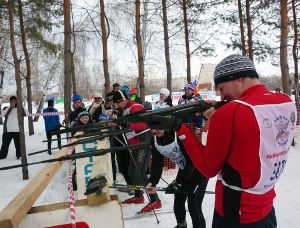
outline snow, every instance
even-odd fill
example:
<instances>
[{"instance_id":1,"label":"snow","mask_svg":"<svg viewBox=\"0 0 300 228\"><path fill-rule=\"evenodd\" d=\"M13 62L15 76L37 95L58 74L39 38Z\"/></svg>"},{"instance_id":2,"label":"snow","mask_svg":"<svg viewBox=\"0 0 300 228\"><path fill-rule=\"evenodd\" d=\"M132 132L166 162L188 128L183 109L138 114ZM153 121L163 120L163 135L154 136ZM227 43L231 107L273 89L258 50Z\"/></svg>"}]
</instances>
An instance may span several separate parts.
<instances>
[{"instance_id":1,"label":"snow","mask_svg":"<svg viewBox=\"0 0 300 228\"><path fill-rule=\"evenodd\" d=\"M296 146L291 148L287 165L283 174L276 186L277 197L275 199L275 207L277 218L278 227L285 227L294 228L299 227L300 221L300 199L299 195L300 183L300 170L298 167L300 163L300 127L297 125L296 134ZM10 169L12 170L0 171L0 210L2 210L29 181L22 180L22 173L21 169ZM42 205L61 202L68 201L68 192L67 187L68 179L66 163L60 170L43 193L36 202L35 205ZM154 216L141 217L133 220L125 220L125 228L135 228L140 227L147 228L160 227L158 228L174 227L176 224L174 214L168 213L157 215L160 222L158 225ZM45 143L41 143L46 137L44 129L44 123L41 117L38 122L34 123L35 129L35 134L30 136L26 133L26 146L27 153L47 148ZM207 223L207 227L211 226L213 211L214 195L206 194L203 203L203 211ZM21 163L15 156L15 152L13 142L11 145L7 159L0 161L0 167ZM173 202L173 195L167 195L159 192L159 196L162 201L163 206L162 210L172 210ZM145 205L147 200L144 205L123 205L123 210L124 216L132 216ZM28 157L28 161L31 162L47 159L51 157L46 153L40 154ZM45 164L29 166L29 175L32 179ZM175 176L177 171L171 170L164 173L164 178L170 183ZM216 178L212 178L209 182L207 189L213 192ZM127 199L128 195L124 193L117 192L121 200ZM187 216L188 227L192 226L188 211ZM124 183L121 175L118 175L118 183ZM27 133L27 120L25 120L25 128ZM59 112L64 108L58 105ZM2 127L0 127L0 135L2 135ZM53 146L56 146L56 142L53 142ZM159 186L165 186L162 182ZM0 142L2 145L2 136Z\"/></svg>"}]
</instances>

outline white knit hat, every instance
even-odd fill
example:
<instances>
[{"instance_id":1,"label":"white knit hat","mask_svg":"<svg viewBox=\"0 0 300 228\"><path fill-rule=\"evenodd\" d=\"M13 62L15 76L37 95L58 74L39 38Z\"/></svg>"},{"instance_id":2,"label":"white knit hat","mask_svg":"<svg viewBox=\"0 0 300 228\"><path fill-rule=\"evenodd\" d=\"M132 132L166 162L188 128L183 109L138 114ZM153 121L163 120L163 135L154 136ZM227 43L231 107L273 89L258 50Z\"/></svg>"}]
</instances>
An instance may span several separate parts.
<instances>
[{"instance_id":1,"label":"white knit hat","mask_svg":"<svg viewBox=\"0 0 300 228\"><path fill-rule=\"evenodd\" d=\"M161 94L163 94L168 97L170 95L170 91L166 88L161 88L159 92Z\"/></svg>"},{"instance_id":2,"label":"white knit hat","mask_svg":"<svg viewBox=\"0 0 300 228\"><path fill-rule=\"evenodd\" d=\"M94 97L100 97L101 99L101 96L102 98L101 93L96 92L95 94L94 92Z\"/></svg>"}]
</instances>

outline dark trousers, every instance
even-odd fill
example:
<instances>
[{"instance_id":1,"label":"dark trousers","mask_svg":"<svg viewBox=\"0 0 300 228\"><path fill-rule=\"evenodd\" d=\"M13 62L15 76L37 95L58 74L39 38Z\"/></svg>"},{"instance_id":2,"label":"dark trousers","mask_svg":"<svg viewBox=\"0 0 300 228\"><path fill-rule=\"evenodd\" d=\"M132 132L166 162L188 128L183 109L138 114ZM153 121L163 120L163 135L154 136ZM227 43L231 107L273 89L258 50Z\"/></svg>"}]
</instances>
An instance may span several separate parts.
<instances>
[{"instance_id":1,"label":"dark trousers","mask_svg":"<svg viewBox=\"0 0 300 228\"><path fill-rule=\"evenodd\" d=\"M52 141L51 140L52 138L51 131L46 131L46 135L48 142L48 153L51 154L51 145ZM61 149L61 136L60 134L56 134L58 141L57 139L59 149Z\"/></svg>"},{"instance_id":2,"label":"dark trousers","mask_svg":"<svg viewBox=\"0 0 300 228\"><path fill-rule=\"evenodd\" d=\"M188 202L188 209L192 220L193 226L193 228L205 228L206 224L204 216L202 210L202 204L208 180L205 180L201 185L197 185L188 181L184 184L188 186L182 186L183 190L188 189L194 189L194 191L186 193L175 193L174 196L174 211L177 222L177 223L181 223L186 220L186 212L185 205L186 199Z\"/></svg>"},{"instance_id":3,"label":"dark trousers","mask_svg":"<svg viewBox=\"0 0 300 228\"><path fill-rule=\"evenodd\" d=\"M6 158L8 153L10 143L13 138L14 142L16 150L16 157L19 158L21 157L20 143L20 139L19 132L4 132L2 136L2 144L0 154L0 159L4 159Z\"/></svg>"},{"instance_id":4,"label":"dark trousers","mask_svg":"<svg viewBox=\"0 0 300 228\"><path fill-rule=\"evenodd\" d=\"M227 221L220 215L215 211L214 212L212 228L276 228L277 226L276 216L275 213L275 209L273 208L269 214L263 219L254 223L246 224L233 224Z\"/></svg>"},{"instance_id":5,"label":"dark trousers","mask_svg":"<svg viewBox=\"0 0 300 228\"><path fill-rule=\"evenodd\" d=\"M112 152L111 155L112 168L113 176L113 181L116 181L116 173L117 171L115 157L116 157L116 153L114 152Z\"/></svg>"},{"instance_id":6,"label":"dark trousers","mask_svg":"<svg viewBox=\"0 0 300 228\"><path fill-rule=\"evenodd\" d=\"M130 156L132 155L129 162L128 173L133 185L146 185L150 182L147 175L147 171L150 159L151 159L151 151L146 148L144 149L140 149L136 151L132 151ZM136 190L135 192L135 196L141 196L143 195L143 191L141 190Z\"/></svg>"}]
</instances>

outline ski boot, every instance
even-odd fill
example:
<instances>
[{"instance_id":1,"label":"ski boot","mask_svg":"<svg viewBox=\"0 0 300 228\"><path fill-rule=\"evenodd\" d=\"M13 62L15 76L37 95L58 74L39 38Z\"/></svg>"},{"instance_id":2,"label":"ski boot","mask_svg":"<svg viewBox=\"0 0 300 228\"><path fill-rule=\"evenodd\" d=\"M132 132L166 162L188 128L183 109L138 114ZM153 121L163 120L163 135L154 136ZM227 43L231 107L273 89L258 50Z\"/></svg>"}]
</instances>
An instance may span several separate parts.
<instances>
[{"instance_id":1,"label":"ski boot","mask_svg":"<svg viewBox=\"0 0 300 228\"><path fill-rule=\"evenodd\" d=\"M122 202L125 204L140 204L144 203L144 196L134 196L134 197L127 199L124 201Z\"/></svg>"},{"instance_id":2,"label":"ski boot","mask_svg":"<svg viewBox=\"0 0 300 228\"><path fill-rule=\"evenodd\" d=\"M140 212L143 213L151 212L156 209L160 209L162 206L161 200L158 199L152 203L150 202L143 208L142 208Z\"/></svg>"},{"instance_id":3,"label":"ski boot","mask_svg":"<svg viewBox=\"0 0 300 228\"><path fill-rule=\"evenodd\" d=\"M177 223L177 225L173 228L187 228L187 224L186 221L182 221L184 222Z\"/></svg>"}]
</instances>

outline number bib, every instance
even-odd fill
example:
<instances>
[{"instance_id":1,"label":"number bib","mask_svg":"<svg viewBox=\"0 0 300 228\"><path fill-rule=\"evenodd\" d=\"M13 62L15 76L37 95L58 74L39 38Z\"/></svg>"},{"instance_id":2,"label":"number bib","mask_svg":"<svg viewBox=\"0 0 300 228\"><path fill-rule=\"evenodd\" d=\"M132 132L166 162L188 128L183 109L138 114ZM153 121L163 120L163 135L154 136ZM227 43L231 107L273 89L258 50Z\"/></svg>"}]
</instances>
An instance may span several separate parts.
<instances>
[{"instance_id":1,"label":"number bib","mask_svg":"<svg viewBox=\"0 0 300 228\"><path fill-rule=\"evenodd\" d=\"M158 145L156 136L154 136L155 144L156 149L163 155L166 157L167 157L173 162L177 164L180 169L184 169L185 166L187 162L183 154L182 153L181 149L177 142L177 134L175 131L175 141L170 144L164 146Z\"/></svg>"},{"instance_id":2,"label":"number bib","mask_svg":"<svg viewBox=\"0 0 300 228\"><path fill-rule=\"evenodd\" d=\"M245 189L229 185L222 179L221 175L217 178L220 179L224 185L239 191L243 191L255 194L263 194L271 190L281 175L285 167L289 150L295 133L296 115L296 108L293 102L290 102L278 104L270 104L253 106L245 102L237 100L234 101L250 107L254 112L260 131L260 141L259 154L261 167L260 178L259 180L253 188Z\"/></svg>"}]
</instances>

